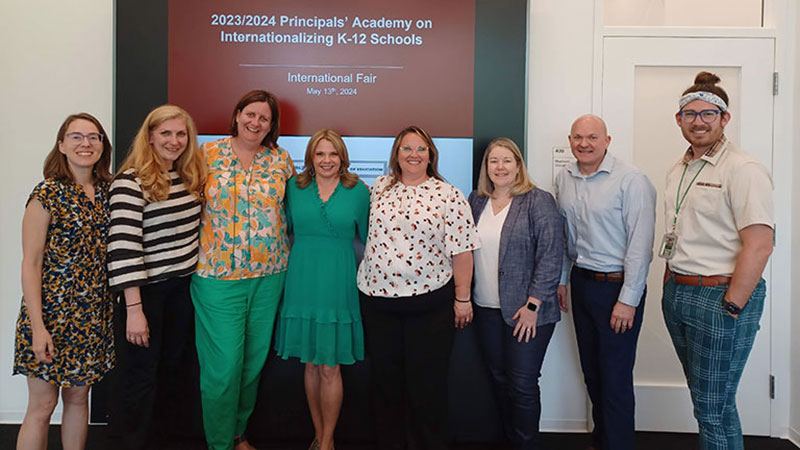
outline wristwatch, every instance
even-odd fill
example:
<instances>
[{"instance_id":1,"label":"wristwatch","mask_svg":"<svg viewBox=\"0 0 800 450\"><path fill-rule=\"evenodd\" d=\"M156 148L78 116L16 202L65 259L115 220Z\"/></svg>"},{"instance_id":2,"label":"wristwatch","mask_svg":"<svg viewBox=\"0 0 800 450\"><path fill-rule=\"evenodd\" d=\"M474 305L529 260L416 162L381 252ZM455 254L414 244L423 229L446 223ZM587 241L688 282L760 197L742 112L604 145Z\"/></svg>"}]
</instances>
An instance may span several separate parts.
<instances>
[{"instance_id":1,"label":"wristwatch","mask_svg":"<svg viewBox=\"0 0 800 450\"><path fill-rule=\"evenodd\" d=\"M527 308L532 311L536 312L538 310L538 306L534 303L532 302L528 302L527 304Z\"/></svg>"},{"instance_id":2,"label":"wristwatch","mask_svg":"<svg viewBox=\"0 0 800 450\"><path fill-rule=\"evenodd\" d=\"M723 298L722 303L723 308L728 312L733 315L738 315L742 312L742 308L738 306L738 305Z\"/></svg>"}]
</instances>

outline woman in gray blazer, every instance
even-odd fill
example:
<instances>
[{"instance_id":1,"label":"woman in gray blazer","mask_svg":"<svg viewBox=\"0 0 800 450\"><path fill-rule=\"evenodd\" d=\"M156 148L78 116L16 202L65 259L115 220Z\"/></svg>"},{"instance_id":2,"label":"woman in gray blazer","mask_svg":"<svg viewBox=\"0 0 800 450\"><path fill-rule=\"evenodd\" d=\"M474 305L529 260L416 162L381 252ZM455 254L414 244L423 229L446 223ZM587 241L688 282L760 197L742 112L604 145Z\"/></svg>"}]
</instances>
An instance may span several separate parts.
<instances>
[{"instance_id":1,"label":"woman in gray blazer","mask_svg":"<svg viewBox=\"0 0 800 450\"><path fill-rule=\"evenodd\" d=\"M560 316L556 292L559 280L564 249L564 226L552 195L535 187L527 173L520 150L512 140L498 137L488 145L482 161L477 190L471 193L469 201L482 246L474 252L475 267L473 296L475 305L474 318L485 361L489 369L504 433L516 449L537 449L539 445L540 394L538 382L546 349Z\"/></svg>"}]
</instances>

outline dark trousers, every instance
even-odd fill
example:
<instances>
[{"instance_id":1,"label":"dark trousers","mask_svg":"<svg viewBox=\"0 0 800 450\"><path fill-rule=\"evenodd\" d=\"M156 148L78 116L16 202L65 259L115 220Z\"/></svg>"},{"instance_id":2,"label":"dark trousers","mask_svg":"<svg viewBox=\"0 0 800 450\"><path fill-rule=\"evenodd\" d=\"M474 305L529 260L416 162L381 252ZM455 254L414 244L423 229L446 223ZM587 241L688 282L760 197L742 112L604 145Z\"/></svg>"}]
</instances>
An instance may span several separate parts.
<instances>
[{"instance_id":1,"label":"dark trousers","mask_svg":"<svg viewBox=\"0 0 800 450\"><path fill-rule=\"evenodd\" d=\"M555 328L555 323L537 327L534 339L529 342L520 342L513 335L513 328L505 323L500 309L474 306L474 324L477 330L484 360L488 367L491 378L495 398L506 438L512 443L514 449L534 450L540 448L539 426L541 411L539 380L546 350Z\"/></svg>"},{"instance_id":2,"label":"dark trousers","mask_svg":"<svg viewBox=\"0 0 800 450\"><path fill-rule=\"evenodd\" d=\"M196 433L199 423L199 372L194 342L194 312L189 293L190 277L179 277L140 287L143 309L149 327L149 348L141 347L129 343L126 338L127 309L124 300L118 305L117 312L116 340L118 353L119 410L116 427L121 430L124 447L128 449L149 449L162 448L171 435Z\"/></svg>"},{"instance_id":3,"label":"dark trousers","mask_svg":"<svg viewBox=\"0 0 800 450\"><path fill-rule=\"evenodd\" d=\"M435 291L415 297L399 298L372 297L361 294L364 316L365 336L370 364L377 449L447 449L448 366L455 331L453 302L455 297L454 285L452 279L447 285Z\"/></svg>"},{"instance_id":4,"label":"dark trousers","mask_svg":"<svg viewBox=\"0 0 800 450\"><path fill-rule=\"evenodd\" d=\"M611 314L620 292L623 283L600 281L588 278L578 270L573 269L571 277L573 316L581 364L588 393L592 403L592 414L595 426L592 434L593 444L600 450L634 450L634 424L635 404L633 384L633 372L638 338L642 323L646 290L635 313L633 329L616 335L610 325Z\"/></svg>"}]
</instances>

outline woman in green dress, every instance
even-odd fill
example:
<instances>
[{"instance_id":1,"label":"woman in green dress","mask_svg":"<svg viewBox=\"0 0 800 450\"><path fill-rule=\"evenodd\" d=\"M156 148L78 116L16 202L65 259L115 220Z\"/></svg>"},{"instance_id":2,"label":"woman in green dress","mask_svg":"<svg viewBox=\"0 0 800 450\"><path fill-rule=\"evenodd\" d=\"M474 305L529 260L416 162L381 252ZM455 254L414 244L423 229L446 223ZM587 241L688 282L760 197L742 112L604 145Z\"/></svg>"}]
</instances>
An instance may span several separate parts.
<instances>
[{"instance_id":1,"label":"woman in green dress","mask_svg":"<svg viewBox=\"0 0 800 450\"><path fill-rule=\"evenodd\" d=\"M352 241L357 231L362 243L366 241L369 207L369 189L349 170L349 159L345 145L340 135L333 130L323 129L314 134L307 145L304 171L287 183L287 213L295 238L290 254L283 301L276 330L275 347L281 358L297 357L305 366L304 380L308 404L315 430L315 437L310 449L333 450L333 435L342 402L343 393L340 364L351 364L364 358L364 343L356 280L356 262Z\"/></svg>"}]
</instances>

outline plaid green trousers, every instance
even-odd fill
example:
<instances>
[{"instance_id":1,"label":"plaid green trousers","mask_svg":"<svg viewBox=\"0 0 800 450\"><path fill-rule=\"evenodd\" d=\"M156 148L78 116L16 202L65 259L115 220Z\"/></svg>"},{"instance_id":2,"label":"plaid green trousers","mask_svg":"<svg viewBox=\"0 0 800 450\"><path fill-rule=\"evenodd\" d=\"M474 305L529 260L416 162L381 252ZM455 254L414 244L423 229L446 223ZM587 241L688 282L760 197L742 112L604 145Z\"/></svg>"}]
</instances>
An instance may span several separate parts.
<instances>
[{"instance_id":1,"label":"plaid green trousers","mask_svg":"<svg viewBox=\"0 0 800 450\"><path fill-rule=\"evenodd\" d=\"M664 287L662 303L662 312L675 349L684 370L694 407L694 414L699 426L700 449L705 450L740 450L744 449L741 426L736 405L736 394L739 382L759 327L759 321L763 311L766 292L765 280L761 279L738 319L731 316L723 309L721 303L728 287L724 285L712 287L680 285L670 278Z\"/></svg>"}]
</instances>

